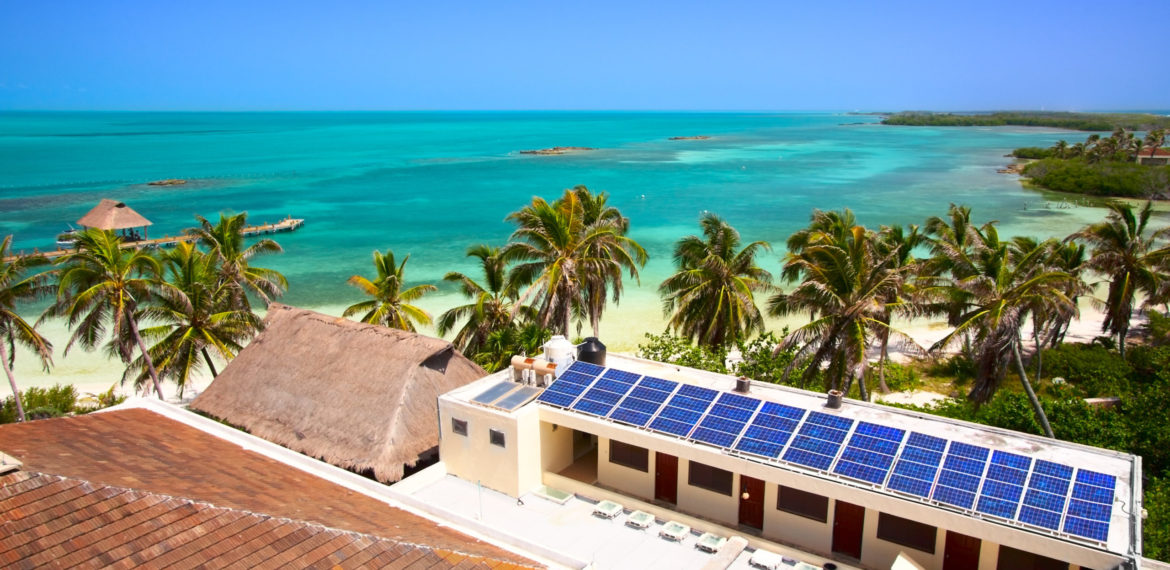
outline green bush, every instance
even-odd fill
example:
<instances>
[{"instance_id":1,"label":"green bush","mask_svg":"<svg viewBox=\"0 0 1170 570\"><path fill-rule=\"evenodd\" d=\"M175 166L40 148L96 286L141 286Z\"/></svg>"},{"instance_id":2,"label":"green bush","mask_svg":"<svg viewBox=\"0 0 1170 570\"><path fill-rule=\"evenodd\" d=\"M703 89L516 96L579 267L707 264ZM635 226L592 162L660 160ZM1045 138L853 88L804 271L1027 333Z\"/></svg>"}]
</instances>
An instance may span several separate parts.
<instances>
[{"instance_id":1,"label":"green bush","mask_svg":"<svg viewBox=\"0 0 1170 570\"><path fill-rule=\"evenodd\" d=\"M759 381L783 384L786 369L791 365L796 355L796 347L789 347L776 354L775 350L789 333L789 329L785 327L778 336L769 331L749 342L739 342L738 346L744 361L735 365L732 373ZM788 374L789 379L788 384L797 384L804 371L804 366L796 365Z\"/></svg>"},{"instance_id":2,"label":"green bush","mask_svg":"<svg viewBox=\"0 0 1170 570\"><path fill-rule=\"evenodd\" d=\"M1024 147L1015 149L1012 153L1012 156L1023 159L1040 159L1049 158L1054 156L1054 150L1050 148L1034 147Z\"/></svg>"},{"instance_id":3,"label":"green bush","mask_svg":"<svg viewBox=\"0 0 1170 570\"><path fill-rule=\"evenodd\" d=\"M668 331L664 331L661 335L654 335L650 333L645 333L646 343L638 346L637 355L642 358L720 373L727 373L726 363L727 349L712 349L692 344L689 339L674 335Z\"/></svg>"},{"instance_id":4,"label":"green bush","mask_svg":"<svg viewBox=\"0 0 1170 570\"><path fill-rule=\"evenodd\" d=\"M56 385L50 388L31 387L21 391L21 401L27 417L31 419L40 419L44 417L57 417L74 412L77 406L78 393L73 385ZM18 418L14 396L7 396L0 407L0 424L16 422Z\"/></svg>"},{"instance_id":5,"label":"green bush","mask_svg":"<svg viewBox=\"0 0 1170 570\"><path fill-rule=\"evenodd\" d=\"M1082 159L1067 159L1047 158L1028 164L1022 173L1037 185L1056 191L1102 196L1144 198L1167 190L1170 185L1170 166L1149 166L1123 162L1104 162L1091 164Z\"/></svg>"},{"instance_id":6,"label":"green bush","mask_svg":"<svg viewBox=\"0 0 1170 570\"><path fill-rule=\"evenodd\" d=\"M1170 478L1151 477L1143 484L1143 500L1144 508L1148 513L1148 517L1143 523L1143 553L1146 557L1163 561L1170 560Z\"/></svg>"},{"instance_id":7,"label":"green bush","mask_svg":"<svg viewBox=\"0 0 1170 570\"><path fill-rule=\"evenodd\" d=\"M922 386L922 381L915 368L894 362L885 362L885 379L887 387L893 392L914 390ZM867 387L875 391L880 386L880 366L876 364L867 369Z\"/></svg>"},{"instance_id":8,"label":"green bush","mask_svg":"<svg viewBox=\"0 0 1170 570\"><path fill-rule=\"evenodd\" d=\"M1062 377L1085 397L1120 396L1129 391L1129 379L1134 369L1116 352L1099 345L1083 344L1063 344L1056 348L1043 350L1043 375L1048 378Z\"/></svg>"}]
</instances>

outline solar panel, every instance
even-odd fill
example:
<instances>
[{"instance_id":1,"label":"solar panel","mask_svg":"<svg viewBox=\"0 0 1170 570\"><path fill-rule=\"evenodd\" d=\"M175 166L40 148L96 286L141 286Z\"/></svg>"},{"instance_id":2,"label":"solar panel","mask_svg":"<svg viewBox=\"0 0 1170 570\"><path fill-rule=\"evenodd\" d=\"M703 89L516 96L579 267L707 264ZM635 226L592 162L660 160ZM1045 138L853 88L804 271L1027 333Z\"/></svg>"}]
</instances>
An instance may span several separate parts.
<instances>
[{"instance_id":1,"label":"solar panel","mask_svg":"<svg viewBox=\"0 0 1170 570\"><path fill-rule=\"evenodd\" d=\"M603 369L595 365L579 361L575 362L536 399L540 402L562 407L569 407L595 379Z\"/></svg>"},{"instance_id":2,"label":"solar panel","mask_svg":"<svg viewBox=\"0 0 1170 570\"><path fill-rule=\"evenodd\" d=\"M718 394L715 390L691 385L682 385L649 425L651 429L661 432L682 437L686 437L706 411Z\"/></svg>"},{"instance_id":3,"label":"solar panel","mask_svg":"<svg viewBox=\"0 0 1170 570\"><path fill-rule=\"evenodd\" d=\"M529 386L525 386L509 394L503 398L495 402L492 406L500 408L506 411L512 411L529 402L541 392L541 389Z\"/></svg>"},{"instance_id":4,"label":"solar panel","mask_svg":"<svg viewBox=\"0 0 1170 570\"><path fill-rule=\"evenodd\" d=\"M997 450L992 455L976 506L976 511L1014 521L1024 490L1024 486L1033 459L1023 456Z\"/></svg>"},{"instance_id":5,"label":"solar panel","mask_svg":"<svg viewBox=\"0 0 1170 570\"><path fill-rule=\"evenodd\" d=\"M834 467L833 472L848 477L880 485L884 482L905 434L903 430L866 422L859 422L843 452Z\"/></svg>"},{"instance_id":6,"label":"solar panel","mask_svg":"<svg viewBox=\"0 0 1170 570\"><path fill-rule=\"evenodd\" d=\"M592 385L572 407L573 409L603 417L607 417L619 401L630 391L635 384L628 376L638 377L629 373L611 370L595 381ZM618 372L618 374L610 374L610 372Z\"/></svg>"},{"instance_id":7,"label":"solar panel","mask_svg":"<svg viewBox=\"0 0 1170 570\"><path fill-rule=\"evenodd\" d=\"M578 360L572 362L565 372L573 371L581 373L586 375L595 377L601 374L604 369L604 367L594 364Z\"/></svg>"},{"instance_id":8,"label":"solar panel","mask_svg":"<svg viewBox=\"0 0 1170 570\"><path fill-rule=\"evenodd\" d=\"M787 461L825 471L829 469L853 423L853 419L843 418L819 412L811 412L802 424L783 457Z\"/></svg>"},{"instance_id":9,"label":"solar panel","mask_svg":"<svg viewBox=\"0 0 1170 570\"><path fill-rule=\"evenodd\" d=\"M938 476L937 481L931 496L934 500L967 509L973 508L982 477L985 471L990 450L982 447L956 441L952 441L948 448Z\"/></svg>"},{"instance_id":10,"label":"solar panel","mask_svg":"<svg viewBox=\"0 0 1170 570\"><path fill-rule=\"evenodd\" d=\"M504 381L494 385L472 399L473 402L481 404L487 405L503 396L505 394L522 385L509 381Z\"/></svg>"},{"instance_id":11,"label":"solar panel","mask_svg":"<svg viewBox=\"0 0 1170 570\"><path fill-rule=\"evenodd\" d=\"M629 393L609 414L610 419L638 427L644 427L654 416L677 387L677 383L647 376L640 379Z\"/></svg>"},{"instance_id":12,"label":"solar panel","mask_svg":"<svg viewBox=\"0 0 1170 570\"><path fill-rule=\"evenodd\" d=\"M691 437L696 440L721 447L729 447L733 444L762 403L760 400L736 394L726 392L721 394L716 402L694 431Z\"/></svg>"},{"instance_id":13,"label":"solar panel","mask_svg":"<svg viewBox=\"0 0 1170 570\"><path fill-rule=\"evenodd\" d=\"M887 483L887 488L925 498L929 497L935 481L947 442L944 439L915 432L911 432Z\"/></svg>"},{"instance_id":14,"label":"solar panel","mask_svg":"<svg viewBox=\"0 0 1170 570\"><path fill-rule=\"evenodd\" d=\"M1087 470L1077 470L1063 528L1066 533L1088 538L1102 542L1107 540L1116 483L1116 477Z\"/></svg>"},{"instance_id":15,"label":"solar panel","mask_svg":"<svg viewBox=\"0 0 1170 570\"><path fill-rule=\"evenodd\" d=\"M1017 518L1020 522L1052 530L1059 530L1073 471L1071 467L1043 460L1036 460Z\"/></svg>"},{"instance_id":16,"label":"solar panel","mask_svg":"<svg viewBox=\"0 0 1170 570\"><path fill-rule=\"evenodd\" d=\"M772 402L765 402L753 419L741 438L734 446L736 450L770 459L778 457L805 414L805 410Z\"/></svg>"}]
</instances>

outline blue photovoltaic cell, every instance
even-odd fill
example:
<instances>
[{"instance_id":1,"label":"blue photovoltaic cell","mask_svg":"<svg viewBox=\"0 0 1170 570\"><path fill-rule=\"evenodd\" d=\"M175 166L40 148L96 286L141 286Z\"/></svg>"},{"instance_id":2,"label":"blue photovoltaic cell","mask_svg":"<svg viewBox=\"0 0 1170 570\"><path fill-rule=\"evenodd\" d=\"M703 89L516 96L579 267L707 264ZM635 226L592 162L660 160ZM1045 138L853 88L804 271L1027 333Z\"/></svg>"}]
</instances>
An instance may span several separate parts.
<instances>
[{"instance_id":1,"label":"blue photovoltaic cell","mask_svg":"<svg viewBox=\"0 0 1170 570\"><path fill-rule=\"evenodd\" d=\"M563 407L569 406L589 385L596 377L574 372L571 368L556 380L538 397L538 401Z\"/></svg>"},{"instance_id":2,"label":"blue photovoltaic cell","mask_svg":"<svg viewBox=\"0 0 1170 570\"><path fill-rule=\"evenodd\" d=\"M626 397L610 413L609 417L613 420L639 427L643 427L651 420L678 385L673 382L647 376L640 379Z\"/></svg>"},{"instance_id":3,"label":"blue photovoltaic cell","mask_svg":"<svg viewBox=\"0 0 1170 570\"><path fill-rule=\"evenodd\" d=\"M985 495L980 497L976 506L976 510L982 513L988 514L1011 520L1014 519L1018 502L1014 501L994 498Z\"/></svg>"},{"instance_id":4,"label":"blue photovoltaic cell","mask_svg":"<svg viewBox=\"0 0 1170 570\"><path fill-rule=\"evenodd\" d=\"M929 497L946 447L946 440L932 436L911 432L887 483L887 488L925 498Z\"/></svg>"},{"instance_id":5,"label":"blue photovoltaic cell","mask_svg":"<svg viewBox=\"0 0 1170 570\"><path fill-rule=\"evenodd\" d=\"M1037 473L1067 480L1071 478L1073 470L1071 467L1043 460L1037 460L1034 470Z\"/></svg>"},{"instance_id":6,"label":"blue photovoltaic cell","mask_svg":"<svg viewBox=\"0 0 1170 570\"><path fill-rule=\"evenodd\" d=\"M974 508L976 494L990 454L989 449L956 441L952 441L948 449L931 496L935 500L966 509Z\"/></svg>"},{"instance_id":7,"label":"blue photovoltaic cell","mask_svg":"<svg viewBox=\"0 0 1170 570\"><path fill-rule=\"evenodd\" d=\"M576 399L575 395L553 392L546 390L538 399L538 401L561 407L567 407Z\"/></svg>"},{"instance_id":8,"label":"blue photovoltaic cell","mask_svg":"<svg viewBox=\"0 0 1170 570\"><path fill-rule=\"evenodd\" d=\"M677 436L685 437L690 433L704 413L718 394L715 390L689 385L682 385L649 425L650 429Z\"/></svg>"},{"instance_id":9,"label":"blue photovoltaic cell","mask_svg":"<svg viewBox=\"0 0 1170 570\"><path fill-rule=\"evenodd\" d=\"M906 431L866 422L859 422L845 449L833 470L838 474L876 484L884 483L901 441Z\"/></svg>"},{"instance_id":10,"label":"blue photovoltaic cell","mask_svg":"<svg viewBox=\"0 0 1170 570\"><path fill-rule=\"evenodd\" d=\"M772 459L777 457L782 451L793 433L796 429L799 421L805 415L805 410L772 402L765 402L753 419L743 435L735 445L736 450Z\"/></svg>"},{"instance_id":11,"label":"blue photovoltaic cell","mask_svg":"<svg viewBox=\"0 0 1170 570\"><path fill-rule=\"evenodd\" d=\"M640 374L633 373L626 371L614 369L609 369L601 376L603 378L623 383L632 385L640 378Z\"/></svg>"},{"instance_id":12,"label":"blue photovoltaic cell","mask_svg":"<svg viewBox=\"0 0 1170 570\"><path fill-rule=\"evenodd\" d=\"M622 372L622 374L611 376L607 373L593 383L591 388L587 391L583 395L572 407L577 410L603 417L608 416L615 406L630 390L634 384L626 376L631 374Z\"/></svg>"},{"instance_id":13,"label":"blue photovoltaic cell","mask_svg":"<svg viewBox=\"0 0 1170 570\"><path fill-rule=\"evenodd\" d=\"M1032 458L996 450L992 454L976 508L980 512L1008 519L1014 519L1024 488Z\"/></svg>"},{"instance_id":14,"label":"blue photovoltaic cell","mask_svg":"<svg viewBox=\"0 0 1170 570\"><path fill-rule=\"evenodd\" d=\"M730 393L722 393L691 436L695 440L722 447L728 447L733 444L761 403L760 400Z\"/></svg>"},{"instance_id":15,"label":"blue photovoltaic cell","mask_svg":"<svg viewBox=\"0 0 1170 570\"><path fill-rule=\"evenodd\" d=\"M1107 541L1114 498L1114 491L1117 479L1113 476L1086 470L1077 470L1072 492L1072 498L1069 502L1063 529L1067 533L1103 542Z\"/></svg>"},{"instance_id":16,"label":"blue photovoltaic cell","mask_svg":"<svg viewBox=\"0 0 1170 570\"><path fill-rule=\"evenodd\" d=\"M1049 511L1035 508L1027 505L1022 505L1020 511L1018 518L1019 521L1031 525L1054 530L1058 529L1060 524L1061 514Z\"/></svg>"},{"instance_id":17,"label":"blue photovoltaic cell","mask_svg":"<svg viewBox=\"0 0 1170 570\"><path fill-rule=\"evenodd\" d=\"M829 415L819 412L811 412L799 429L789 448L784 454L784 460L822 470L827 470L840 450L841 444L846 437L848 428L852 426L853 420Z\"/></svg>"},{"instance_id":18,"label":"blue photovoltaic cell","mask_svg":"<svg viewBox=\"0 0 1170 570\"><path fill-rule=\"evenodd\" d=\"M573 362L572 362L566 372L575 371L594 377L600 374L604 369L604 367L578 360Z\"/></svg>"}]
</instances>

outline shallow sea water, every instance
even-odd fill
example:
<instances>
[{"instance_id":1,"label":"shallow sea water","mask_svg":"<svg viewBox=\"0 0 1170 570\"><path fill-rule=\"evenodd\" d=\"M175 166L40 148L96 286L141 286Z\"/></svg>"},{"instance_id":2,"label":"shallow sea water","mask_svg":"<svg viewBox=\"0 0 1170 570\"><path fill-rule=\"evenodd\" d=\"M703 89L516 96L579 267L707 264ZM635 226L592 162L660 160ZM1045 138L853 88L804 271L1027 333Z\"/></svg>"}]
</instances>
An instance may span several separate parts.
<instances>
[{"instance_id":1,"label":"shallow sea water","mask_svg":"<svg viewBox=\"0 0 1170 570\"><path fill-rule=\"evenodd\" d=\"M104 198L120 199L154 222L149 235L174 234L194 224L194 214L214 219L221 212L248 212L250 222L273 222L290 215L307 219L303 230L275 236L286 252L255 262L284 272L291 286L282 302L335 314L361 296L345 282L352 273L372 273L371 252L376 249L411 255L406 274L412 281L437 283L441 289L420 303L435 314L462 301L454 288L439 281L447 271L475 272L463 253L473 243L504 244L512 228L503 218L538 195L551 199L579 183L610 194L610 202L631 219L631 233L652 256L638 284L630 282L619 306L610 306L602 323L602 339L615 350L633 350L643 334L665 328L655 287L673 271L669 252L678 238L697 232L699 213L710 210L734 224L745 241L768 240L778 249L761 260L766 269L778 271L785 238L806 223L812 210L851 207L865 225L921 223L930 215L945 215L949 202L971 205L976 221L999 219L1002 235L1063 236L1104 215L1099 207L1054 208L1061 197L1024 189L1015 176L996 174L1012 148L1083 139L1083 133L1047 129L886 127L876 124L877 117L841 114L438 112L434 113L0 113L0 235L13 234L15 249L51 248L54 236ZM518 150L583 145L596 151L558 156L520 155ZM152 187L146 182L169 178L188 179L184 186ZM69 374L72 360L58 358L58 374ZM674 136L709 135L709 140L667 140ZM26 357L24 367L39 372Z\"/></svg>"}]
</instances>

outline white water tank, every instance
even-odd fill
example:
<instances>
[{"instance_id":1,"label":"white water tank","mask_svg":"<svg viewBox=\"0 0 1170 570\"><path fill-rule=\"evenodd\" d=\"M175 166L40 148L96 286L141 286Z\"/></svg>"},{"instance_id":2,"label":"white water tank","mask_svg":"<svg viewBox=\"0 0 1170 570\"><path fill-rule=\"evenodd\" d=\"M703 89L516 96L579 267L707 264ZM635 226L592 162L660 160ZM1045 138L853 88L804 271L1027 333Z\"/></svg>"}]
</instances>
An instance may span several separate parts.
<instances>
[{"instance_id":1,"label":"white water tank","mask_svg":"<svg viewBox=\"0 0 1170 570\"><path fill-rule=\"evenodd\" d=\"M543 347L544 358L552 363L556 365L555 370L555 374L558 378L571 363L574 359L575 350L575 346L562 335L554 335Z\"/></svg>"}]
</instances>

